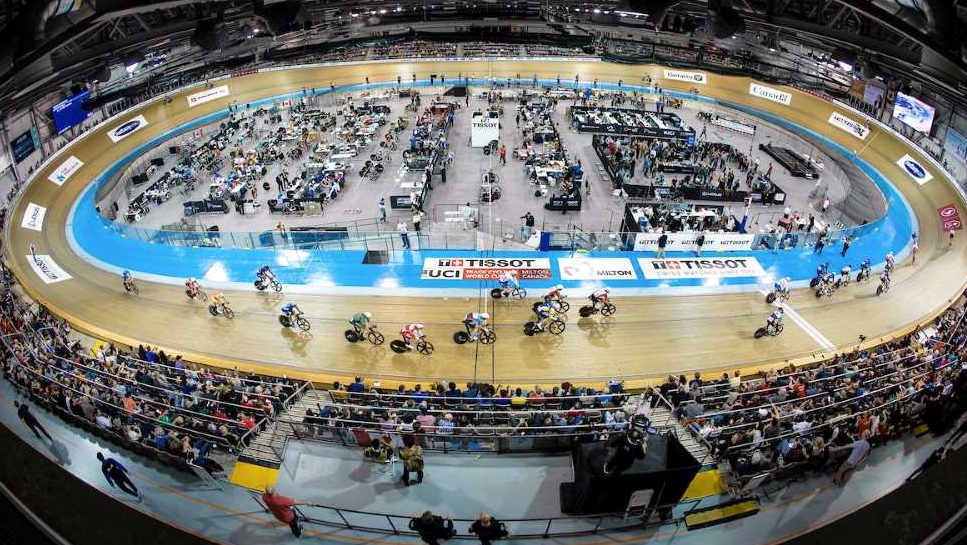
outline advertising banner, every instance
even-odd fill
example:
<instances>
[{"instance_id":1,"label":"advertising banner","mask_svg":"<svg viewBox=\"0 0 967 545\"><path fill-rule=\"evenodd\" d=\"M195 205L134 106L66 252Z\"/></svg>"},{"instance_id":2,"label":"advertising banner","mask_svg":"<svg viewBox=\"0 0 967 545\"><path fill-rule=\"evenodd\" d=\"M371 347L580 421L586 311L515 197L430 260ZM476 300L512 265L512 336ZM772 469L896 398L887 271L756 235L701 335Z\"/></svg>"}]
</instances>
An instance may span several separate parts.
<instances>
[{"instance_id":1,"label":"advertising banner","mask_svg":"<svg viewBox=\"0 0 967 545\"><path fill-rule=\"evenodd\" d=\"M702 251L730 251L751 250L755 235L751 234L729 233L706 233ZM667 233L668 238L665 251L691 251L695 249L695 239L702 233ZM634 251L657 251L660 233L637 233L635 240Z\"/></svg>"},{"instance_id":2,"label":"advertising banner","mask_svg":"<svg viewBox=\"0 0 967 545\"><path fill-rule=\"evenodd\" d=\"M944 148L947 152L947 157L951 157L964 164L967 165L967 137L953 129L948 127L944 143Z\"/></svg>"},{"instance_id":3,"label":"advertising banner","mask_svg":"<svg viewBox=\"0 0 967 545\"><path fill-rule=\"evenodd\" d=\"M707 75L703 72L698 72L664 69L664 79L699 84L707 84Z\"/></svg>"},{"instance_id":4,"label":"advertising banner","mask_svg":"<svg viewBox=\"0 0 967 545\"><path fill-rule=\"evenodd\" d=\"M949 204L938 208L938 213L941 223L941 229L945 232L961 230L963 227L959 212L954 204Z\"/></svg>"},{"instance_id":5,"label":"advertising banner","mask_svg":"<svg viewBox=\"0 0 967 545\"><path fill-rule=\"evenodd\" d=\"M117 143L131 134L143 128L148 125L148 122L143 115L139 115L134 118L117 126L109 131L107 134L111 141Z\"/></svg>"},{"instance_id":6,"label":"advertising banner","mask_svg":"<svg viewBox=\"0 0 967 545\"><path fill-rule=\"evenodd\" d=\"M52 174L48 176L48 179L60 187L75 173L85 164L74 156L69 156L62 164L56 168Z\"/></svg>"},{"instance_id":7,"label":"advertising banner","mask_svg":"<svg viewBox=\"0 0 967 545\"><path fill-rule=\"evenodd\" d=\"M630 259L626 258L559 258L558 263L561 279L566 280L632 280L637 279L637 274Z\"/></svg>"},{"instance_id":8,"label":"advertising banner","mask_svg":"<svg viewBox=\"0 0 967 545\"><path fill-rule=\"evenodd\" d=\"M73 278L56 264L49 255L26 255L26 259L38 276L47 284L56 283Z\"/></svg>"},{"instance_id":9,"label":"advertising banner","mask_svg":"<svg viewBox=\"0 0 967 545\"><path fill-rule=\"evenodd\" d=\"M863 101L872 106L877 107L883 106L886 92L884 88L872 83L867 83L864 92Z\"/></svg>"},{"instance_id":10,"label":"advertising banner","mask_svg":"<svg viewBox=\"0 0 967 545\"><path fill-rule=\"evenodd\" d=\"M188 95L187 98L189 108L193 107L215 100L229 96L229 89L227 85L223 85Z\"/></svg>"},{"instance_id":11,"label":"advertising banner","mask_svg":"<svg viewBox=\"0 0 967 545\"><path fill-rule=\"evenodd\" d=\"M790 93L782 91L766 86L754 83L750 83L749 94L768 100L789 106L791 103L792 96Z\"/></svg>"},{"instance_id":12,"label":"advertising banner","mask_svg":"<svg viewBox=\"0 0 967 545\"><path fill-rule=\"evenodd\" d=\"M471 147L484 147L491 141L499 139L499 119L489 117L485 115L473 115L472 122Z\"/></svg>"},{"instance_id":13,"label":"advertising banner","mask_svg":"<svg viewBox=\"0 0 967 545\"><path fill-rule=\"evenodd\" d=\"M915 181L919 184L922 185L931 180L933 177L920 163L909 155L907 153L895 163L910 176Z\"/></svg>"},{"instance_id":14,"label":"advertising banner","mask_svg":"<svg viewBox=\"0 0 967 545\"><path fill-rule=\"evenodd\" d=\"M830 124L839 128L862 140L865 140L871 130L863 123L854 120L838 112L834 111L831 114L828 120Z\"/></svg>"},{"instance_id":15,"label":"advertising banner","mask_svg":"<svg viewBox=\"0 0 967 545\"><path fill-rule=\"evenodd\" d=\"M737 257L735 258L697 258L663 259L639 258L638 262L646 279L652 279L656 280L667 279L756 277L765 275L764 270L754 257Z\"/></svg>"},{"instance_id":16,"label":"advertising banner","mask_svg":"<svg viewBox=\"0 0 967 545\"><path fill-rule=\"evenodd\" d=\"M30 202L25 210L22 222L22 227L25 228L37 231L42 231L43 222L46 212L46 208Z\"/></svg>"},{"instance_id":17,"label":"advertising banner","mask_svg":"<svg viewBox=\"0 0 967 545\"><path fill-rule=\"evenodd\" d=\"M550 262L549 258L425 258L420 278L426 280L485 280L494 281L505 272L511 270L517 271L518 280L552 279Z\"/></svg>"}]
</instances>

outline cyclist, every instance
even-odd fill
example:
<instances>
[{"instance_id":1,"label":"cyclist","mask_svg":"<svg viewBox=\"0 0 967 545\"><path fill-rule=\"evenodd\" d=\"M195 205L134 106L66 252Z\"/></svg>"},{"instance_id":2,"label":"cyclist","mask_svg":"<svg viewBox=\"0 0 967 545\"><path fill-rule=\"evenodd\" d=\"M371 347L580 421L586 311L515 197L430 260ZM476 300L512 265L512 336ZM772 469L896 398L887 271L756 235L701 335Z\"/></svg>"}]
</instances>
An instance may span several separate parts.
<instances>
[{"instance_id":1,"label":"cyclist","mask_svg":"<svg viewBox=\"0 0 967 545\"><path fill-rule=\"evenodd\" d=\"M217 309L222 312L224 308L228 307L229 303L223 292L216 292L212 297L212 303L215 307Z\"/></svg>"},{"instance_id":2,"label":"cyclist","mask_svg":"<svg viewBox=\"0 0 967 545\"><path fill-rule=\"evenodd\" d=\"M558 302L562 301L566 297L564 293L564 286L559 283L548 290L543 297L544 302L549 306L559 308Z\"/></svg>"},{"instance_id":3,"label":"cyclist","mask_svg":"<svg viewBox=\"0 0 967 545\"><path fill-rule=\"evenodd\" d=\"M784 311L782 307L778 307L767 319L766 324L766 329L770 331L775 332L781 323L784 316Z\"/></svg>"},{"instance_id":4,"label":"cyclist","mask_svg":"<svg viewBox=\"0 0 967 545\"><path fill-rule=\"evenodd\" d=\"M414 346L410 343L414 340L419 341L423 339L424 335L423 330L425 326L421 323L412 323L405 326L401 329L400 333L407 347L412 349Z\"/></svg>"},{"instance_id":5,"label":"cyclist","mask_svg":"<svg viewBox=\"0 0 967 545\"><path fill-rule=\"evenodd\" d=\"M546 302L535 302L532 308L535 315L534 330L543 331L550 319L550 314L551 308Z\"/></svg>"},{"instance_id":6,"label":"cyclist","mask_svg":"<svg viewBox=\"0 0 967 545\"><path fill-rule=\"evenodd\" d=\"M840 276L836 280L835 284L837 288L839 288L848 285L850 281L850 275L852 270L850 265L846 265L840 269Z\"/></svg>"},{"instance_id":7,"label":"cyclist","mask_svg":"<svg viewBox=\"0 0 967 545\"><path fill-rule=\"evenodd\" d=\"M501 295L504 297L508 297L514 288L519 288L519 282L517 278L517 272L514 270L507 270L498 277L498 282L501 289ZM512 283L513 287L510 287Z\"/></svg>"},{"instance_id":8,"label":"cyclist","mask_svg":"<svg viewBox=\"0 0 967 545\"><path fill-rule=\"evenodd\" d=\"M590 300L595 309L600 310L603 306L609 302L610 289L606 287L603 287L596 290L589 295Z\"/></svg>"},{"instance_id":9,"label":"cyclist","mask_svg":"<svg viewBox=\"0 0 967 545\"><path fill-rule=\"evenodd\" d=\"M295 303L291 302L287 302L281 307L281 311L283 315L290 319L290 324L294 324L296 318L302 315L303 313L299 307Z\"/></svg>"},{"instance_id":10,"label":"cyclist","mask_svg":"<svg viewBox=\"0 0 967 545\"><path fill-rule=\"evenodd\" d=\"M889 252L885 257L885 270L890 271L894 268L895 264L895 258L893 252Z\"/></svg>"},{"instance_id":11,"label":"cyclist","mask_svg":"<svg viewBox=\"0 0 967 545\"><path fill-rule=\"evenodd\" d=\"M884 289L884 290L888 288L890 284L891 280L889 269L884 269L884 270L880 277L880 281L881 285Z\"/></svg>"},{"instance_id":12,"label":"cyclist","mask_svg":"<svg viewBox=\"0 0 967 545\"><path fill-rule=\"evenodd\" d=\"M464 324L471 340L477 340L478 336L488 324L489 318L489 313L475 313L471 312L466 315L464 319Z\"/></svg>"},{"instance_id":13,"label":"cyclist","mask_svg":"<svg viewBox=\"0 0 967 545\"><path fill-rule=\"evenodd\" d=\"M355 314L349 322L354 328L357 335L361 334L371 322L372 318L372 314L366 311Z\"/></svg>"},{"instance_id":14,"label":"cyclist","mask_svg":"<svg viewBox=\"0 0 967 545\"><path fill-rule=\"evenodd\" d=\"M264 285L268 285L275 277L269 266L263 266L258 270L257 275L259 281Z\"/></svg>"},{"instance_id":15,"label":"cyclist","mask_svg":"<svg viewBox=\"0 0 967 545\"><path fill-rule=\"evenodd\" d=\"M790 277L785 277L780 279L774 283L774 292L777 299L782 298L787 298L789 294L790 284Z\"/></svg>"},{"instance_id":16,"label":"cyclist","mask_svg":"<svg viewBox=\"0 0 967 545\"><path fill-rule=\"evenodd\" d=\"M129 270L124 270L122 273L122 279L123 285L127 291L131 291L135 288L134 284L134 280L132 275Z\"/></svg>"},{"instance_id":17,"label":"cyclist","mask_svg":"<svg viewBox=\"0 0 967 545\"><path fill-rule=\"evenodd\" d=\"M187 293L190 298L194 298L198 295L201 288L198 282L193 278L188 278L185 283Z\"/></svg>"},{"instance_id":18,"label":"cyclist","mask_svg":"<svg viewBox=\"0 0 967 545\"><path fill-rule=\"evenodd\" d=\"M870 274L872 264L871 263L871 259L867 256L860 264L860 272L859 276L863 278L868 278Z\"/></svg>"}]
</instances>

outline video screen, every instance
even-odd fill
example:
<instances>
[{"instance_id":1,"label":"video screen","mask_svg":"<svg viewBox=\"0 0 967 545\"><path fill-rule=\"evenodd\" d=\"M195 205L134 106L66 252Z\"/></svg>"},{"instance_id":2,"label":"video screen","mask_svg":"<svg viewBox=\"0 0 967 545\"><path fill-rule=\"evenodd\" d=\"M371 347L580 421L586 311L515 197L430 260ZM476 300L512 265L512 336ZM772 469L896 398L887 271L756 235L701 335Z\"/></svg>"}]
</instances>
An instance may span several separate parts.
<instances>
[{"instance_id":1,"label":"video screen","mask_svg":"<svg viewBox=\"0 0 967 545\"><path fill-rule=\"evenodd\" d=\"M90 113L83 108L83 105L87 100L91 91L85 90L53 106L52 112L56 133L61 134L76 125L81 123L87 119Z\"/></svg>"},{"instance_id":2,"label":"video screen","mask_svg":"<svg viewBox=\"0 0 967 545\"><path fill-rule=\"evenodd\" d=\"M898 92L895 101L893 115L894 117L915 130L929 134L935 114L934 108L911 96Z\"/></svg>"}]
</instances>

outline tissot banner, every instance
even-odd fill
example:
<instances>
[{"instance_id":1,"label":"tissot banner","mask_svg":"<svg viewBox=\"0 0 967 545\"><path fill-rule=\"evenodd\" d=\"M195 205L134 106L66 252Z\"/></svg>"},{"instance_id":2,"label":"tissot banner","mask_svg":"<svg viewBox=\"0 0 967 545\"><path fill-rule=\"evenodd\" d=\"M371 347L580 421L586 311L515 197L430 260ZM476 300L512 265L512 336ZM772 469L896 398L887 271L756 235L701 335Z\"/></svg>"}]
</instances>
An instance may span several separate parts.
<instances>
[{"instance_id":1,"label":"tissot banner","mask_svg":"<svg viewBox=\"0 0 967 545\"><path fill-rule=\"evenodd\" d=\"M656 279L720 278L753 277L763 276L765 272L756 259L752 257L737 257L735 258L697 258L663 259L639 258L638 262L646 279Z\"/></svg>"},{"instance_id":2,"label":"tissot banner","mask_svg":"<svg viewBox=\"0 0 967 545\"><path fill-rule=\"evenodd\" d=\"M729 233L706 233L702 251L727 251L750 250L755 236L751 234ZM691 251L695 249L695 240L701 233L685 233L678 232L667 234L668 238L665 251ZM636 233L634 251L656 251L658 247L658 240L662 233Z\"/></svg>"},{"instance_id":3,"label":"tissot banner","mask_svg":"<svg viewBox=\"0 0 967 545\"><path fill-rule=\"evenodd\" d=\"M485 115L476 115L472 117L471 147L483 147L492 141L499 139L499 119L489 117Z\"/></svg>"},{"instance_id":4,"label":"tissot banner","mask_svg":"<svg viewBox=\"0 0 967 545\"><path fill-rule=\"evenodd\" d=\"M546 258L425 258L421 275L421 279L438 280L497 280L504 272L512 270L516 271L518 280L548 279L552 278L550 260Z\"/></svg>"}]
</instances>

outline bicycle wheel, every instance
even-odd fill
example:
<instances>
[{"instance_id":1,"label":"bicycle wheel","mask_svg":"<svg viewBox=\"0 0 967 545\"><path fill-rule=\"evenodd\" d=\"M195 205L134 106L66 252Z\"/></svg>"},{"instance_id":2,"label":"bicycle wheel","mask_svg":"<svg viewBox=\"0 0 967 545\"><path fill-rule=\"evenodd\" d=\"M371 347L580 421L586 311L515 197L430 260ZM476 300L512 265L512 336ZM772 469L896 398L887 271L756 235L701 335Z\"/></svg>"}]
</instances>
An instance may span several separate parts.
<instances>
[{"instance_id":1,"label":"bicycle wheel","mask_svg":"<svg viewBox=\"0 0 967 545\"><path fill-rule=\"evenodd\" d=\"M491 297L495 299L500 299L502 296L502 290L499 288L492 288L490 292Z\"/></svg>"},{"instance_id":2,"label":"bicycle wheel","mask_svg":"<svg viewBox=\"0 0 967 545\"><path fill-rule=\"evenodd\" d=\"M463 331L459 331L454 333L453 338L454 342L461 345L467 343L470 339L469 335Z\"/></svg>"},{"instance_id":3,"label":"bicycle wheel","mask_svg":"<svg viewBox=\"0 0 967 545\"><path fill-rule=\"evenodd\" d=\"M230 320L234 318L234 311L229 307L223 307L223 312L225 317Z\"/></svg>"},{"instance_id":4,"label":"bicycle wheel","mask_svg":"<svg viewBox=\"0 0 967 545\"><path fill-rule=\"evenodd\" d=\"M775 335L778 335L782 333L783 329L783 325L781 324L777 324L775 327Z\"/></svg>"},{"instance_id":5,"label":"bicycle wheel","mask_svg":"<svg viewBox=\"0 0 967 545\"><path fill-rule=\"evenodd\" d=\"M600 313L604 316L612 316L616 311L616 306L608 301L602 308Z\"/></svg>"},{"instance_id":6,"label":"bicycle wheel","mask_svg":"<svg viewBox=\"0 0 967 545\"><path fill-rule=\"evenodd\" d=\"M385 340L384 335L379 332L374 330L370 330L366 338L374 345L378 346L383 344Z\"/></svg>"},{"instance_id":7,"label":"bicycle wheel","mask_svg":"<svg viewBox=\"0 0 967 545\"><path fill-rule=\"evenodd\" d=\"M580 317L585 318L586 318L592 315L594 311L593 307L589 306L584 306L579 309L579 313Z\"/></svg>"},{"instance_id":8,"label":"bicycle wheel","mask_svg":"<svg viewBox=\"0 0 967 545\"><path fill-rule=\"evenodd\" d=\"M562 312L556 312L553 314L553 318L558 321L566 323L568 319L568 315Z\"/></svg>"},{"instance_id":9,"label":"bicycle wheel","mask_svg":"<svg viewBox=\"0 0 967 545\"><path fill-rule=\"evenodd\" d=\"M496 340L496 333L490 330L485 330L479 338L481 344L488 345L493 344Z\"/></svg>"},{"instance_id":10,"label":"bicycle wheel","mask_svg":"<svg viewBox=\"0 0 967 545\"><path fill-rule=\"evenodd\" d=\"M764 336L766 332L765 328L761 327L754 332L754 336L757 340L758 339Z\"/></svg>"},{"instance_id":11,"label":"bicycle wheel","mask_svg":"<svg viewBox=\"0 0 967 545\"><path fill-rule=\"evenodd\" d=\"M523 331L525 335L529 336L533 336L535 332L534 327L535 327L535 323L531 321L532 322L527 322L524 324Z\"/></svg>"},{"instance_id":12,"label":"bicycle wheel","mask_svg":"<svg viewBox=\"0 0 967 545\"><path fill-rule=\"evenodd\" d=\"M277 292L281 292L282 290L282 285L281 283L277 281L272 281L272 286L273 290Z\"/></svg>"},{"instance_id":13,"label":"bicycle wheel","mask_svg":"<svg viewBox=\"0 0 967 545\"><path fill-rule=\"evenodd\" d=\"M882 284L876 288L876 295L878 296L882 295L885 291L883 286Z\"/></svg>"},{"instance_id":14,"label":"bicycle wheel","mask_svg":"<svg viewBox=\"0 0 967 545\"><path fill-rule=\"evenodd\" d=\"M309 331L311 326L309 320L301 316L297 317L297 324L301 330L305 331Z\"/></svg>"},{"instance_id":15,"label":"bicycle wheel","mask_svg":"<svg viewBox=\"0 0 967 545\"><path fill-rule=\"evenodd\" d=\"M560 301L558 302L561 312L565 313L569 311L570 307L569 303L566 301Z\"/></svg>"},{"instance_id":16,"label":"bicycle wheel","mask_svg":"<svg viewBox=\"0 0 967 545\"><path fill-rule=\"evenodd\" d=\"M421 341L417 346L417 351L424 355L430 355L434 351L434 347L431 342L425 341Z\"/></svg>"},{"instance_id":17,"label":"bicycle wheel","mask_svg":"<svg viewBox=\"0 0 967 545\"><path fill-rule=\"evenodd\" d=\"M291 327L291 323L290 318L284 315L280 315L278 318L280 323L283 327Z\"/></svg>"},{"instance_id":18,"label":"bicycle wheel","mask_svg":"<svg viewBox=\"0 0 967 545\"><path fill-rule=\"evenodd\" d=\"M397 339L391 340L390 346L393 351L397 353L403 353L407 351L406 343L404 341Z\"/></svg>"},{"instance_id":19,"label":"bicycle wheel","mask_svg":"<svg viewBox=\"0 0 967 545\"><path fill-rule=\"evenodd\" d=\"M775 301L776 297L775 292L767 294L765 300L767 304L771 304Z\"/></svg>"},{"instance_id":20,"label":"bicycle wheel","mask_svg":"<svg viewBox=\"0 0 967 545\"><path fill-rule=\"evenodd\" d=\"M560 321L555 320L550 322L548 329L552 334L559 335L565 330L565 323Z\"/></svg>"},{"instance_id":21,"label":"bicycle wheel","mask_svg":"<svg viewBox=\"0 0 967 545\"><path fill-rule=\"evenodd\" d=\"M511 296L519 300L523 300L527 294L526 289L522 288L516 288L512 291Z\"/></svg>"},{"instance_id":22,"label":"bicycle wheel","mask_svg":"<svg viewBox=\"0 0 967 545\"><path fill-rule=\"evenodd\" d=\"M212 304L208 306L209 313L213 316L217 316L218 312L217 307L213 304Z\"/></svg>"},{"instance_id":23,"label":"bicycle wheel","mask_svg":"<svg viewBox=\"0 0 967 545\"><path fill-rule=\"evenodd\" d=\"M345 338L348 342L353 343L358 342L359 338L355 330L345 330L344 335Z\"/></svg>"}]
</instances>

